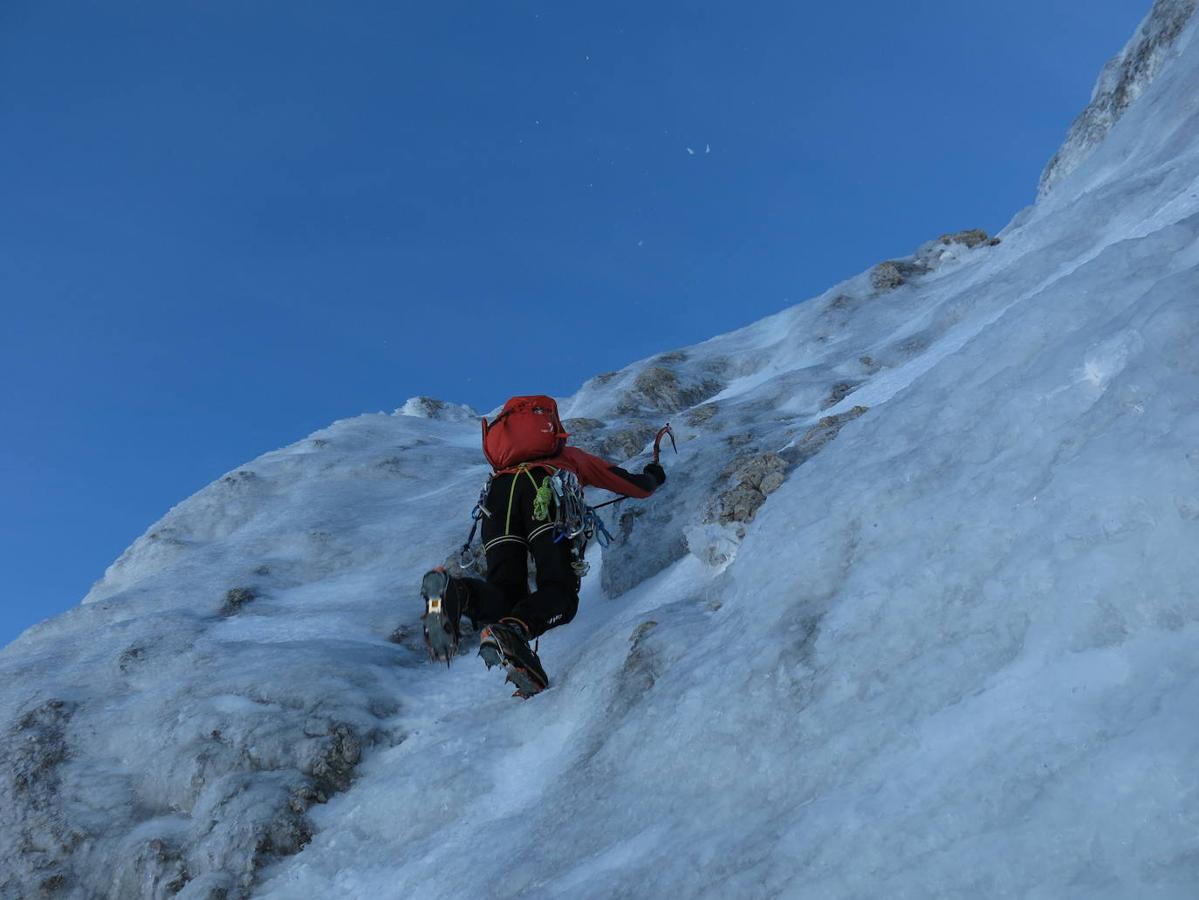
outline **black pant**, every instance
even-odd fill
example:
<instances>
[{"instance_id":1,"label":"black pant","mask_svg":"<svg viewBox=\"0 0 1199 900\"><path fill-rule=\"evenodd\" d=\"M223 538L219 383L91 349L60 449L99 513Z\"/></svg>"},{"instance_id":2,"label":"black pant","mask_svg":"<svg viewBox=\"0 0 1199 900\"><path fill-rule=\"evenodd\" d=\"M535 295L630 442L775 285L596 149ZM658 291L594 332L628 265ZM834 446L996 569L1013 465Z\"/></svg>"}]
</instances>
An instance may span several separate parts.
<instances>
[{"instance_id":1,"label":"black pant","mask_svg":"<svg viewBox=\"0 0 1199 900\"><path fill-rule=\"evenodd\" d=\"M527 626L531 637L535 637L554 627L570 622L577 612L580 579L572 566L573 557L570 540L554 541L554 506L551 500L549 521L538 521L533 517L537 487L552 473L542 466L495 476L484 504L490 514L482 519L482 535L487 561L487 580L467 579L471 600L467 611L477 627L507 617L517 618ZM529 592L528 559L531 554L536 570L536 591Z\"/></svg>"}]
</instances>

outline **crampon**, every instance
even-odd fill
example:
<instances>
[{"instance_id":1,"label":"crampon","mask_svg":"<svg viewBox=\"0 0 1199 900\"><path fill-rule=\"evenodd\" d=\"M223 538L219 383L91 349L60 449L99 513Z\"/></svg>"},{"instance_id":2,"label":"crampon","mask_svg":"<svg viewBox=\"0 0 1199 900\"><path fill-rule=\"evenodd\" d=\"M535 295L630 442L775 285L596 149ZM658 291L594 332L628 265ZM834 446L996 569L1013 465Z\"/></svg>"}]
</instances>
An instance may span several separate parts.
<instances>
[{"instance_id":1,"label":"crampon","mask_svg":"<svg viewBox=\"0 0 1199 900\"><path fill-rule=\"evenodd\" d=\"M526 699L544 690L550 683L536 653L529 645L523 624L513 619L506 619L484 627L481 632L479 654L489 669L496 665L503 666L506 671L506 682L513 684L515 688L514 695Z\"/></svg>"},{"instance_id":2,"label":"crampon","mask_svg":"<svg viewBox=\"0 0 1199 900\"><path fill-rule=\"evenodd\" d=\"M421 593L425 603L425 611L422 616L425 644L431 660L445 662L448 667L457 651L460 638L458 600L449 575L441 568L426 573L422 580Z\"/></svg>"}]
</instances>

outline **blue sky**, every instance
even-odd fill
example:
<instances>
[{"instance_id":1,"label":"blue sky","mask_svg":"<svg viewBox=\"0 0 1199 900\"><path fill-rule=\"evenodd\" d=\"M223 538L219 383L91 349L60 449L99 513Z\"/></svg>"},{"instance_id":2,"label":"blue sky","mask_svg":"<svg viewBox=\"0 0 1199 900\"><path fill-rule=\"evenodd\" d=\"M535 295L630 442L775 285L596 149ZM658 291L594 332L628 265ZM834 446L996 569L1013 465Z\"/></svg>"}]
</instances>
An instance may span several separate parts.
<instances>
[{"instance_id":1,"label":"blue sky","mask_svg":"<svg viewBox=\"0 0 1199 900\"><path fill-rule=\"evenodd\" d=\"M1149 6L1148 0L1011 0L1003 4L575 3L7 2L0 6L0 511L0 644L78 601L111 560L166 509L229 469L347 415L397 408L409 395L428 394L489 409L514 392L570 393L589 376L750 323L950 229L999 228L1033 197L1038 173L1085 102L1102 63L1121 47Z\"/></svg>"}]
</instances>

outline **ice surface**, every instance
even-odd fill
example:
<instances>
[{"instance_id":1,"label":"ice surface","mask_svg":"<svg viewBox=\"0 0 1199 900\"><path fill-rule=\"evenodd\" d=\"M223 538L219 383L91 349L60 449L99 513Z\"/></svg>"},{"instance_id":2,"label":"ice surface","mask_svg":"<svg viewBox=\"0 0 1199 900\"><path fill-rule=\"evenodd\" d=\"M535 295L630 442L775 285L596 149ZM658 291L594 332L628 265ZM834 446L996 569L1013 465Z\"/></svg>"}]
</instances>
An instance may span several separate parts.
<instances>
[{"instance_id":1,"label":"ice surface","mask_svg":"<svg viewBox=\"0 0 1199 900\"><path fill-rule=\"evenodd\" d=\"M485 471L468 411L415 398L399 414L352 418L242 467L175 507L117 560L79 608L30 630L0 656L0 896L127 897L597 897L1193 897L1199 894L1199 715L1199 205L1199 50L1191 22L1169 63L1081 165L1002 233L1002 244L914 257L922 271L887 291L866 274L748 328L593 379L561 404L583 438L648 458L643 435L669 417L680 437L665 489L645 503L624 502L606 516L618 542L593 559L578 618L540 642L552 689L522 704L466 650L450 670L425 663L419 637L419 574L457 549ZM715 500L746 471L777 452L788 476L751 515L723 523Z\"/></svg>"}]
</instances>

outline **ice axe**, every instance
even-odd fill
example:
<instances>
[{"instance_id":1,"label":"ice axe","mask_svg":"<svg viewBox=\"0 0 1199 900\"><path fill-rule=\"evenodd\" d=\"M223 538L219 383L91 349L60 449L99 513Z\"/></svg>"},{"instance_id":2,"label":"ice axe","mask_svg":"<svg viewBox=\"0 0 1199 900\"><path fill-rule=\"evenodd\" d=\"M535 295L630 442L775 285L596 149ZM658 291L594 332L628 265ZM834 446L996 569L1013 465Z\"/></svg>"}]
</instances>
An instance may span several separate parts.
<instances>
[{"instance_id":1,"label":"ice axe","mask_svg":"<svg viewBox=\"0 0 1199 900\"><path fill-rule=\"evenodd\" d=\"M666 423L657 433L654 441L653 464L659 464L661 448L661 444L663 437L669 437L671 445L677 455L678 453L674 433L669 423Z\"/></svg>"},{"instance_id":2,"label":"ice axe","mask_svg":"<svg viewBox=\"0 0 1199 900\"><path fill-rule=\"evenodd\" d=\"M671 445L677 455L677 446L672 428L668 422L657 433L654 441L653 460L653 464L659 464L661 449L661 444L663 437L669 437ZM613 504L621 502L630 498L627 496L621 496L589 508L592 510L597 510Z\"/></svg>"}]
</instances>

